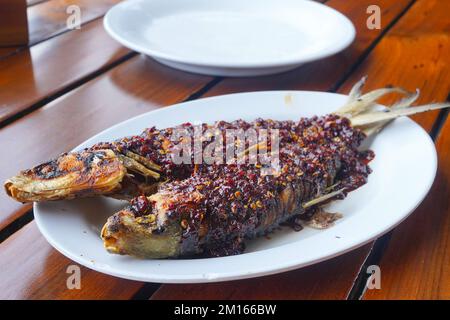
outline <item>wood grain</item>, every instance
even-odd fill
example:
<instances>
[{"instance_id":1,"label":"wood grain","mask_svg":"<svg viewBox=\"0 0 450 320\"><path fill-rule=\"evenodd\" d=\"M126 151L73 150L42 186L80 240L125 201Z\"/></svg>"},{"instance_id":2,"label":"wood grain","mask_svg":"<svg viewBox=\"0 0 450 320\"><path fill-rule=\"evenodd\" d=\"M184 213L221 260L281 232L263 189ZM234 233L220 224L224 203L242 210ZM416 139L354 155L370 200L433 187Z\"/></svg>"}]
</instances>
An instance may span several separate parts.
<instances>
[{"instance_id":1,"label":"wood grain","mask_svg":"<svg viewBox=\"0 0 450 320\"><path fill-rule=\"evenodd\" d=\"M30 44L34 44L42 41L61 33L68 31L67 22L69 15L66 10L70 5L78 6L80 10L81 25L103 16L112 6L123 0L51 0L31 6L28 10L29 32ZM79 31L75 29L74 32Z\"/></svg>"},{"instance_id":2,"label":"wood grain","mask_svg":"<svg viewBox=\"0 0 450 320\"><path fill-rule=\"evenodd\" d=\"M372 89L389 85L399 86L414 91L417 87L422 91L417 103L420 104L433 102L444 101L450 91L450 66L449 62L450 50L450 21L447 15L450 9L450 2L435 0L418 0L382 40L360 66L344 84L339 91L348 92L353 84L363 75L368 75L367 89ZM439 111L434 111L411 117L429 131L432 126ZM392 97L380 101L386 103L393 102Z\"/></svg>"},{"instance_id":3,"label":"wood grain","mask_svg":"<svg viewBox=\"0 0 450 320\"><path fill-rule=\"evenodd\" d=\"M2 165L6 173L15 171L19 164L23 168L70 148L89 136L119 120L187 97L192 90L201 87L209 78L184 74L167 69L141 57L136 57L39 110L0 130L0 144L13 153ZM313 267L268 278L267 287L265 278L250 281L241 287L241 282L233 282L234 286L211 285L212 297L258 298L258 292L275 290L271 298L284 298L283 293L290 297L345 298L359 267L367 254L369 247L364 247L346 255ZM31 264L22 259L23 269L35 276L25 277L18 270L21 265L8 269L8 284L0 292L7 297L40 298L50 296L67 298L88 296L105 297L117 296L116 292L105 296L97 290L98 284L106 282L127 291L129 284L119 284L121 280L113 278L88 278L87 291L81 293L65 292L65 258L49 248L44 258L38 258ZM213 94L240 91L284 88L288 89L316 87L322 89L329 89L364 51L360 43L366 41L366 48L371 42L364 37L375 39L378 33L361 35L362 28L359 32L360 42L338 58L334 57L313 68L313 63L288 74L273 77L273 82L269 78L249 79L226 79ZM24 252L24 258L28 255L26 249L34 242L42 241L40 247L34 248L32 253L44 251L45 242L38 234L26 231L35 228L32 223L0 245L0 261L14 261L18 256L17 252ZM169 290L165 285L155 297L171 298L171 295L181 298L190 298L189 286L171 286ZM397 71L397 77L403 79L403 64L409 61L385 59L389 72ZM407 2L398 1L389 6L385 0L382 10L393 18ZM16 217L22 207L9 201L0 211L9 214L7 220ZM382 82L397 80L389 73L380 73L385 79L371 80L368 87L378 87ZM373 65L370 55L354 77L358 78L365 72L372 72L365 64ZM364 15L365 7L358 2L354 4L355 15ZM427 75L436 86L440 67ZM348 1L330 1L333 5L352 6ZM276 285L278 277L288 289ZM384 46L385 55L389 56L391 48ZM423 52L425 60L436 57ZM49 272L48 276L38 277L40 272ZM25 239L24 232L33 235L30 239ZM336 285L331 284L335 278L329 274L337 275ZM0 207L8 201L0 198ZM134 289L120 297L129 297ZM401 50L414 49L408 45ZM364 18L359 17L358 21L365 23ZM414 32L420 33L420 24ZM403 85L413 85L404 80ZM343 90L347 89L349 82L344 85ZM48 294L45 287L52 288ZM322 276L329 281L321 281ZM398 63L396 70L394 63ZM309 77L312 82L308 84Z\"/></svg>"},{"instance_id":4,"label":"wood grain","mask_svg":"<svg viewBox=\"0 0 450 320\"><path fill-rule=\"evenodd\" d=\"M81 28L86 23L101 17L106 13L108 9L123 0L73 0L69 1L65 0L33 0L28 2L29 7L27 11L28 17L28 30L27 41L20 46L13 46L0 48L0 59L4 59L11 55L15 54L27 48L27 47L46 40L50 38L68 31L67 20L69 16L66 10L71 5L79 6L81 14L80 18ZM76 29L73 31L80 31Z\"/></svg>"},{"instance_id":5,"label":"wood grain","mask_svg":"<svg viewBox=\"0 0 450 320\"><path fill-rule=\"evenodd\" d=\"M82 79L89 76L126 56L130 51L121 46L106 34L99 19L84 26L81 30L64 34L34 46L6 59L0 60L0 99L1 103L0 114L0 122L13 116L45 98L62 90Z\"/></svg>"},{"instance_id":6,"label":"wood grain","mask_svg":"<svg viewBox=\"0 0 450 320\"><path fill-rule=\"evenodd\" d=\"M396 228L389 242L389 246L380 263L381 277L381 289L367 290L364 299L450 299L450 174L450 117L439 135L436 144L438 154L439 166L435 183L426 199L410 218Z\"/></svg>"},{"instance_id":7,"label":"wood grain","mask_svg":"<svg viewBox=\"0 0 450 320\"><path fill-rule=\"evenodd\" d=\"M435 100L444 100L449 91L449 79L450 73L446 64L442 62L448 54L445 43L440 48L441 40L431 43L426 31L433 22L435 10L425 10L423 2L414 6L399 21L386 35L338 91L347 93L351 86L364 75L370 75L366 88L370 90L390 84L400 85L412 90L419 86L422 90L421 102L427 102ZM186 288L181 285L164 285L157 291L155 298L162 297L166 299L172 297L189 299L195 291L195 298L206 298L214 292L214 298L223 299L229 297L248 297L254 299L266 297L268 295L259 288L263 287L272 288L279 281L294 287L298 287L296 294L299 298L310 297L318 299L326 299L332 297L341 299L347 297L363 261L369 253L371 244L357 251L343 256L332 262L325 262L318 267L317 273L309 273L293 272L256 281L247 281L235 282L234 286L222 285L218 284L211 287L207 285L200 285ZM257 79L250 81L250 88L246 87L246 83L241 80L230 79L224 81L210 91L208 95L220 94L237 91L276 89L290 89L303 88L314 89L311 84L307 83L309 73L313 75L314 81L318 82L321 89L330 89L329 75L333 76L334 72L341 75L344 70L333 71L340 66L328 65L329 71L321 63L317 63L318 72L309 69L307 74L302 77L301 69L293 72L298 72L297 80L286 81L285 77L292 77L287 74L272 78L263 78L260 86ZM430 113L416 116L415 120L425 128L430 130L436 118L437 113ZM323 284L324 274L323 269L332 274L339 274L341 283L333 288ZM436 29L443 33L446 27L438 17L444 17L446 10L436 13ZM277 291L282 299L285 294ZM275 293L269 297L275 300ZM440 50L429 50L436 47ZM399 35L403 35L405 39L401 39ZM391 102L391 98L383 102ZM378 4L385 10L384 5ZM309 286L303 285L307 281Z\"/></svg>"},{"instance_id":8,"label":"wood grain","mask_svg":"<svg viewBox=\"0 0 450 320\"><path fill-rule=\"evenodd\" d=\"M0 299L118 299L129 299L143 286L140 282L124 280L102 274L80 266L81 289L67 289L67 279L73 273L67 273L68 266L76 264L63 256L52 248L40 234L35 223L31 222L0 245L0 289Z\"/></svg>"},{"instance_id":9,"label":"wood grain","mask_svg":"<svg viewBox=\"0 0 450 320\"><path fill-rule=\"evenodd\" d=\"M367 290L364 299L450 299L450 256L448 248L450 247L450 187L450 118L446 123L438 137L436 144L438 153L439 165L435 183L426 199L412 215L393 232L386 252L381 261L381 290ZM385 49L392 48L392 62L409 61L407 71L400 79L423 86L424 101L430 100L443 101L450 91L450 67L447 60L450 55L450 24L446 14L450 9L450 3L445 1L418 1L411 9L411 13L401 21L401 29L397 30ZM430 113L414 117L429 128ZM383 68L380 72L390 73Z\"/></svg>"}]
</instances>

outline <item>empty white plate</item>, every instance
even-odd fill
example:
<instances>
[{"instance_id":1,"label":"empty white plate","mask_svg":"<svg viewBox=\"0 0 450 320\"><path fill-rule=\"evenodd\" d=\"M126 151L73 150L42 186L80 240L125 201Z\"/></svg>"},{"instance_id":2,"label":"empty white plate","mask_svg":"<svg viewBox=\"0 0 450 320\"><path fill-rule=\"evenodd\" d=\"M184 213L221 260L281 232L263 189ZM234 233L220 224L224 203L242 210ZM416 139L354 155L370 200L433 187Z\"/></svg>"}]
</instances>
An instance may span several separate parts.
<instances>
[{"instance_id":1,"label":"empty white plate","mask_svg":"<svg viewBox=\"0 0 450 320\"><path fill-rule=\"evenodd\" d=\"M351 22L343 15L331 8L313 1L294 0L158 0L129 0L114 6L105 16L104 25L108 33L115 39L125 46L150 56L162 63L178 69L203 74L225 76L249 76L271 74L293 69L304 63L326 57L341 51L351 43L355 36L355 29Z\"/></svg>"}]
</instances>

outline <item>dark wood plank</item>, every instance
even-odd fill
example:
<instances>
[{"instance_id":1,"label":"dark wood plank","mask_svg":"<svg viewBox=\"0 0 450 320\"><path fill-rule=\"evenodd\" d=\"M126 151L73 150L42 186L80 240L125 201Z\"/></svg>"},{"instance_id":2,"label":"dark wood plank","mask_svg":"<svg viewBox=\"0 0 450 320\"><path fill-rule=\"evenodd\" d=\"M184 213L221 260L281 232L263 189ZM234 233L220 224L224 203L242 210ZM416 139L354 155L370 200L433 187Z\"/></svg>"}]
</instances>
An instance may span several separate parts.
<instances>
[{"instance_id":1,"label":"dark wood plank","mask_svg":"<svg viewBox=\"0 0 450 320\"><path fill-rule=\"evenodd\" d=\"M28 44L28 35L27 12L27 5L25 0L3 0L0 4L0 47L24 45Z\"/></svg>"},{"instance_id":2,"label":"dark wood plank","mask_svg":"<svg viewBox=\"0 0 450 320\"><path fill-rule=\"evenodd\" d=\"M450 117L438 137L436 145L438 153L439 167L434 185L424 203L403 223L394 231L387 250L380 263L381 277L381 289L367 290L364 299L450 299L450 189L449 185L450 177Z\"/></svg>"},{"instance_id":3,"label":"dark wood plank","mask_svg":"<svg viewBox=\"0 0 450 320\"><path fill-rule=\"evenodd\" d=\"M81 12L81 24L88 22L103 16L112 6L123 0L72 0L68 2L67 0L51 0L32 6L28 9L28 18L29 26L30 44L34 44L42 41L61 33L68 31L67 26L67 20L69 16L66 11L68 6L75 5L79 7Z\"/></svg>"},{"instance_id":4,"label":"dark wood plank","mask_svg":"<svg viewBox=\"0 0 450 320\"><path fill-rule=\"evenodd\" d=\"M21 48L19 47L1 47L0 50L0 60L4 59L9 56L20 51Z\"/></svg>"},{"instance_id":5,"label":"dark wood plank","mask_svg":"<svg viewBox=\"0 0 450 320\"><path fill-rule=\"evenodd\" d=\"M448 60L450 53L450 24L446 13L450 8L449 1L429 0L418 0L398 23L383 39L364 62L343 85L340 91L347 92L356 81L363 75L369 75L367 87L371 88L380 87L393 84L413 91L418 87L421 91L421 95L417 103L427 103L445 100L450 91L450 67ZM439 112L435 111L413 116L413 119L423 126L426 130L430 130ZM381 101L386 103L393 102L392 97Z\"/></svg>"},{"instance_id":6,"label":"dark wood plank","mask_svg":"<svg viewBox=\"0 0 450 320\"><path fill-rule=\"evenodd\" d=\"M81 289L67 289L67 280L70 275L66 272L69 265L76 265L72 261L64 257L52 248L40 234L35 223L31 222L0 245L0 288L0 299L130 299L143 285L139 282L119 279L96 272L87 268L81 267Z\"/></svg>"},{"instance_id":7,"label":"dark wood plank","mask_svg":"<svg viewBox=\"0 0 450 320\"><path fill-rule=\"evenodd\" d=\"M422 90L421 102L427 102L437 100L444 100L449 91L449 84L448 77L450 73L446 64L440 62L448 56L445 43L441 48L438 42L431 43L426 31L435 19L441 22L435 22L437 30L443 31L446 25L437 18L443 13L433 13L439 10L424 10L430 4L420 0L419 3L413 6L385 36L361 65L344 84L339 91L346 93L354 83L367 73L370 77L366 87L369 90L392 84L403 86L412 90L419 86ZM272 288L276 282L291 283L299 289L295 293L299 298L312 297L319 299L333 297L346 298L351 288L361 266L361 262L369 255L371 244L355 252L343 256L332 262L324 262L322 266L317 266L317 272L307 272L303 274L301 270L273 277L260 279L256 281L237 281L233 287L226 285L215 285L215 298L225 298L231 295L235 298L235 292L239 292L239 297L249 297L254 298L265 297L266 293L261 292L260 287ZM275 77L250 80L247 87L246 82L240 79L225 80L210 91L208 95L222 94L237 91L276 89L316 89L315 84L322 90L329 89L332 82L328 82L338 69L338 74L343 74L342 66L336 61L330 62L337 57L332 57L329 61L327 66L322 62L303 67L308 73L302 74L302 67L297 71ZM181 285L163 285L154 296L168 298L172 296L188 299L193 292ZM429 113L414 117L423 127L429 130L436 118L437 113ZM331 288L323 284L323 280L329 274L340 274L340 285ZM194 287L196 292L201 292L195 296L199 298L204 289L210 294L208 285ZM386 4L379 4L382 9L387 11ZM436 48L440 50L430 50L427 45ZM354 48L350 48L345 54L350 54ZM292 73L297 73L297 77L293 77ZM283 294L279 292L281 299ZM208 296L202 295L203 299ZM350 5L350 1L345 4ZM360 37L365 35L360 33ZM306 286L306 282L311 285Z\"/></svg>"},{"instance_id":8,"label":"dark wood plank","mask_svg":"<svg viewBox=\"0 0 450 320\"><path fill-rule=\"evenodd\" d=\"M69 16L66 11L67 7L71 5L77 5L81 11L81 25L101 17L105 14L108 9L123 0L75 0L68 2L65 0L32 0L27 2L29 7L27 11L29 36L28 46L38 43L65 32L69 30L66 23ZM0 59L4 59L11 55L15 54L27 48L27 44L20 46L15 46L0 48Z\"/></svg>"},{"instance_id":9,"label":"dark wood plank","mask_svg":"<svg viewBox=\"0 0 450 320\"><path fill-rule=\"evenodd\" d=\"M439 162L439 166L435 182L427 198L412 215L393 232L388 248L380 264L382 278L381 283L381 290L370 290L365 294L364 299L450 299L450 255L448 249L450 245L450 204L449 200L450 162L450 118L446 123L438 137L436 144ZM416 81L426 87L427 100L443 101L450 91L450 67L446 61L450 55L450 40L448 36L450 29L446 12L450 11L450 3L443 1L420 1L411 9L415 16L405 22L405 32L395 34L397 38L396 48L403 48L406 56L400 56L395 49L393 56L394 62L401 59L409 60L411 69L415 75ZM420 33L419 37L410 37L409 32L420 26ZM418 117L429 123L427 116ZM403 76L408 78L408 73Z\"/></svg>"},{"instance_id":10,"label":"dark wood plank","mask_svg":"<svg viewBox=\"0 0 450 320\"><path fill-rule=\"evenodd\" d=\"M96 20L84 26L80 31L66 33L32 47L6 59L0 60L0 99L1 103L0 114L0 122L21 112L43 99L64 89L83 78L87 77L121 59L130 52L107 35L103 28L101 20Z\"/></svg>"}]
</instances>

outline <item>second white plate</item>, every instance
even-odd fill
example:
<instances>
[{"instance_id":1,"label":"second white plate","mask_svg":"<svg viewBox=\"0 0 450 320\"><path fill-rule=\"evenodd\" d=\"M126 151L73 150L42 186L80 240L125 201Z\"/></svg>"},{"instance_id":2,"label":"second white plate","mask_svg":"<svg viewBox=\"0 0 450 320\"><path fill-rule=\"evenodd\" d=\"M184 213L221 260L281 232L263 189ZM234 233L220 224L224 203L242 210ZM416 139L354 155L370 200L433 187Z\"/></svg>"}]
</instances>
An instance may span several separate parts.
<instances>
[{"instance_id":1,"label":"second white plate","mask_svg":"<svg viewBox=\"0 0 450 320\"><path fill-rule=\"evenodd\" d=\"M108 33L119 42L134 50L148 55L162 63L181 70L204 74L224 76L249 76L271 74L289 70L307 62L323 58L343 50L354 40L355 30L351 22L336 10L316 2L300 0L170 0L129 0L114 6L105 16L104 25Z\"/></svg>"}]
</instances>

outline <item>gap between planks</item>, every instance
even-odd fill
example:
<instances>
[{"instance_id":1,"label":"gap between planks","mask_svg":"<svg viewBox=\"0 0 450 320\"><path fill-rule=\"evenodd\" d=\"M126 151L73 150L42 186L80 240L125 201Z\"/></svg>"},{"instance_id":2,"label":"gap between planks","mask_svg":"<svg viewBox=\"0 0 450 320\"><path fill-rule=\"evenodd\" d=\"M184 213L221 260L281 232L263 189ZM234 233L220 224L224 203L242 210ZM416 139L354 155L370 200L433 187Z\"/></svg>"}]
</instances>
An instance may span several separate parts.
<instances>
[{"instance_id":1,"label":"gap between planks","mask_svg":"<svg viewBox=\"0 0 450 320\"><path fill-rule=\"evenodd\" d=\"M349 300L361 300L364 296L366 292L366 284L369 279L370 275L366 272L365 272L370 265L380 265L381 261L386 250L389 244L389 242L395 229L393 229L386 234L375 240L375 241L366 259L361 267L357 277L351 290L347 298ZM446 109L440 110L439 114L430 131L429 134L435 144L439 135L442 130L444 125L448 118L449 110L448 108ZM450 101L448 98L447 101Z\"/></svg>"},{"instance_id":2,"label":"gap between planks","mask_svg":"<svg viewBox=\"0 0 450 320\"><path fill-rule=\"evenodd\" d=\"M72 83L53 94L42 98L42 99L23 110L18 112L11 116L0 122L0 129L29 114L53 101L88 82L96 78L106 72L134 57L138 54L133 51L128 53L107 65L98 69L92 73L80 78Z\"/></svg>"},{"instance_id":3,"label":"gap between planks","mask_svg":"<svg viewBox=\"0 0 450 320\"><path fill-rule=\"evenodd\" d=\"M108 9L122 0L111 0L109 3L104 0L95 0L90 3L85 0L79 0L68 3L64 0L28 0L27 16L28 18L29 41L28 45L5 47L0 53L0 60L6 59L23 51L35 45L74 30L66 28L66 20L69 15L66 12L65 8L70 5L78 5L82 8L81 17L81 27L88 23L102 18ZM52 19L46 20L45 16L59 15L58 14L62 15ZM62 7L64 9L62 14L58 12ZM45 28L41 28L43 24Z\"/></svg>"},{"instance_id":4,"label":"gap between planks","mask_svg":"<svg viewBox=\"0 0 450 320\"><path fill-rule=\"evenodd\" d=\"M329 90L329 92L337 92L342 86L345 82L358 68L362 63L369 55L372 50L376 47L381 40L392 28L409 10L414 4L417 0L411 0L407 6L392 20L380 34L371 44L367 49L360 57L357 61L352 68L349 68L348 72L344 73L343 77L333 86Z\"/></svg>"},{"instance_id":5,"label":"gap between planks","mask_svg":"<svg viewBox=\"0 0 450 320\"><path fill-rule=\"evenodd\" d=\"M383 257L388 247L393 233L395 232L396 228L374 241L373 245L365 261L360 270L351 290L348 295L347 299L352 300L362 300L366 292L366 285L370 275L365 272L370 265L380 265ZM428 132L435 145L439 137L448 118L449 108L440 110L436 118ZM447 96L446 101L450 101L450 91Z\"/></svg>"}]
</instances>

